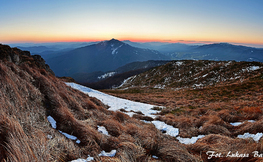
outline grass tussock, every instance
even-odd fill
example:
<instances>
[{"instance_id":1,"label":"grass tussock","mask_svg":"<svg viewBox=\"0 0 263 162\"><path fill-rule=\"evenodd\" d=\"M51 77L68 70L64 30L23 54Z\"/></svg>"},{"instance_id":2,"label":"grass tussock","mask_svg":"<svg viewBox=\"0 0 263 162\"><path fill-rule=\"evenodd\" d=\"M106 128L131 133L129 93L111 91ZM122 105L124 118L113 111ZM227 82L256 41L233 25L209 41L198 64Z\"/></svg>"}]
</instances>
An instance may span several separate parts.
<instances>
[{"instance_id":1,"label":"grass tussock","mask_svg":"<svg viewBox=\"0 0 263 162\"><path fill-rule=\"evenodd\" d=\"M249 139L235 139L221 135L219 135L211 134L199 140L194 144L190 145L187 146L187 149L196 155L197 155L201 156L204 161L211 161L209 160L217 161L234 161L238 162L253 161L260 160L260 158L254 157L252 152L257 151L262 151L258 149L259 144ZM221 157L213 157L210 159L208 159L208 156L207 151L213 151L216 153L221 153ZM237 152L240 154L249 154L249 156L247 157L231 157L230 155L234 154Z\"/></svg>"},{"instance_id":2,"label":"grass tussock","mask_svg":"<svg viewBox=\"0 0 263 162\"><path fill-rule=\"evenodd\" d=\"M124 142L120 143L118 147L118 151L116 155L116 157L117 157L122 161L128 161L135 162L143 156L145 156L145 149L144 149L140 146L133 144L135 143L127 142Z\"/></svg>"},{"instance_id":3,"label":"grass tussock","mask_svg":"<svg viewBox=\"0 0 263 162\"><path fill-rule=\"evenodd\" d=\"M1 157L0 161L20 162L21 161L48 161L49 157L50 156L46 150L47 150L47 143L44 134L37 134L39 135L32 138L30 138L26 135L21 126L15 119L12 119L8 118L2 111L0 118L0 132L1 144L0 142L1 148ZM40 154L39 150L43 152ZM41 144L40 146L38 145Z\"/></svg>"},{"instance_id":4,"label":"grass tussock","mask_svg":"<svg viewBox=\"0 0 263 162\"><path fill-rule=\"evenodd\" d=\"M121 135L124 130L124 128L121 123L120 124L117 120L113 119L108 119L106 120L101 123L98 124L100 124L106 128L110 135L114 136L115 137L119 137L117 136Z\"/></svg>"}]
</instances>

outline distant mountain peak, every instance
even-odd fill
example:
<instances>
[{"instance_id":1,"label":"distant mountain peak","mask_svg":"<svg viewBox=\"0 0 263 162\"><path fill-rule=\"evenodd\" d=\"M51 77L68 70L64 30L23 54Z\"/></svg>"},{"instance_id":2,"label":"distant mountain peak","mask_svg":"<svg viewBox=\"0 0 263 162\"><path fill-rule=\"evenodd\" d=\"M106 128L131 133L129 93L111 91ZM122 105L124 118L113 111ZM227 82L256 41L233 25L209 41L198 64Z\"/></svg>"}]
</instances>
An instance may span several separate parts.
<instances>
[{"instance_id":1,"label":"distant mountain peak","mask_svg":"<svg viewBox=\"0 0 263 162\"><path fill-rule=\"evenodd\" d=\"M113 38L109 41L120 41L118 40Z\"/></svg>"},{"instance_id":2,"label":"distant mountain peak","mask_svg":"<svg viewBox=\"0 0 263 162\"><path fill-rule=\"evenodd\" d=\"M126 44L116 39L112 38L111 40L101 41L103 42L98 43L99 45L106 46L111 46L111 47L115 46L119 46L124 44Z\"/></svg>"}]
</instances>

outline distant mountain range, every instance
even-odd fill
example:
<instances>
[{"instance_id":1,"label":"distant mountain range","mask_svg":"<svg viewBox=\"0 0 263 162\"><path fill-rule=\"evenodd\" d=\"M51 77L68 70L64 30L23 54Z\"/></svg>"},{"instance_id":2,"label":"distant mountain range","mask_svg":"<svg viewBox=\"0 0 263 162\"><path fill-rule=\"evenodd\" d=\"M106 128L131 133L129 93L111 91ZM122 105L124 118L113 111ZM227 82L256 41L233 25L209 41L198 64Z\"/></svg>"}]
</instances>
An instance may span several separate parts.
<instances>
[{"instance_id":1,"label":"distant mountain range","mask_svg":"<svg viewBox=\"0 0 263 162\"><path fill-rule=\"evenodd\" d=\"M104 75L110 72L116 71L116 69L133 62L153 60L205 60L226 61L230 60L241 61L254 61L263 62L263 49L230 44L228 43L218 43L203 45L191 45L179 43L147 42L149 43L132 42L127 40L122 42L115 39L101 42L73 43L55 43L54 45L50 44L42 44L38 46L28 46L23 47L20 44L19 48L29 51L34 54L38 54L42 56L50 66L57 76L68 76L73 77L76 81L84 83L85 82L93 82L98 81L98 76ZM137 64L131 64L128 70L134 70Z\"/></svg>"},{"instance_id":2,"label":"distant mountain range","mask_svg":"<svg viewBox=\"0 0 263 162\"><path fill-rule=\"evenodd\" d=\"M127 44L122 42L114 39L108 41L104 41L99 43L83 47L61 53L55 53L60 56L51 58L46 60L50 66L57 76L73 76L79 73L90 73L98 71L106 72L109 71L114 70L129 63L137 61L158 60L169 60L170 58L164 55L157 51L148 49L144 49L133 47Z\"/></svg>"},{"instance_id":3,"label":"distant mountain range","mask_svg":"<svg viewBox=\"0 0 263 162\"><path fill-rule=\"evenodd\" d=\"M124 41L127 43L134 46L142 48L147 48L156 50L168 56L173 60L224 60L247 61L256 61L263 62L263 48L257 48L238 45L235 45L227 43L218 43L202 45L191 45L179 43L160 43L156 42L150 43L139 43L127 41Z\"/></svg>"},{"instance_id":4,"label":"distant mountain range","mask_svg":"<svg viewBox=\"0 0 263 162\"><path fill-rule=\"evenodd\" d=\"M184 51L172 52L168 54L174 59L183 60L181 59L187 60L185 59L198 60L206 60L225 61L229 60L242 61L254 61L263 62L263 49L250 47L235 45L234 45L227 43L218 43L214 44L211 44L199 46L193 46Z\"/></svg>"}]
</instances>

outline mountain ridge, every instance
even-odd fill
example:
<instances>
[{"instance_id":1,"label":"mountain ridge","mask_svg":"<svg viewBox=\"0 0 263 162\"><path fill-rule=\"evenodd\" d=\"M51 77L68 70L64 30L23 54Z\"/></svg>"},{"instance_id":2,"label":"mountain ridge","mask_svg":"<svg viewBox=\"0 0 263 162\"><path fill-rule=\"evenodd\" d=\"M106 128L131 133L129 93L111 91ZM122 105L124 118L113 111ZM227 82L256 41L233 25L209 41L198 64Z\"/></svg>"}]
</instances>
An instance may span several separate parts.
<instances>
[{"instance_id":1,"label":"mountain ridge","mask_svg":"<svg viewBox=\"0 0 263 162\"><path fill-rule=\"evenodd\" d=\"M261 73L263 73L263 63L259 62L243 62L229 61L225 61L193 60L181 60L179 61L172 61L164 65L157 67L145 72L131 77L125 80L121 87L118 88L141 87L164 88L171 88L175 89L186 88L200 88L208 86L213 86L217 84L231 84L240 81L248 79L252 77L263 77Z\"/></svg>"},{"instance_id":2,"label":"mountain ridge","mask_svg":"<svg viewBox=\"0 0 263 162\"><path fill-rule=\"evenodd\" d=\"M157 51L145 49L136 48L124 43L114 39L109 41L105 41L95 44L75 49L55 58L47 59L47 62L53 70L57 76L71 76L75 73L88 73L96 71L102 71L106 72L107 71L114 70L119 67L131 62L138 61L157 60L168 59L168 57L162 54Z\"/></svg>"}]
</instances>

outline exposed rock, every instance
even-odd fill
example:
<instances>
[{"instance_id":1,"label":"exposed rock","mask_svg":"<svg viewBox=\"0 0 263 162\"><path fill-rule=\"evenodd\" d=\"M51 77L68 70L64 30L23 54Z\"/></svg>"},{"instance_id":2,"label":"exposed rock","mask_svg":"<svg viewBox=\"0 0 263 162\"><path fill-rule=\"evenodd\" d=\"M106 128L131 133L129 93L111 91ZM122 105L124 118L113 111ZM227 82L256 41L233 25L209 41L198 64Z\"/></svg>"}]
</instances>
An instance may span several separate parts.
<instances>
[{"instance_id":1,"label":"exposed rock","mask_svg":"<svg viewBox=\"0 0 263 162\"><path fill-rule=\"evenodd\" d=\"M55 75L54 73L46 63L45 65L45 60L39 55L31 55L29 51L23 51L17 48L12 48L9 46L0 44L0 60L4 61L4 62L6 61L15 63L17 65L21 65L25 63L31 66L32 67L37 67L40 69L45 69L49 74L54 75Z\"/></svg>"}]
</instances>

